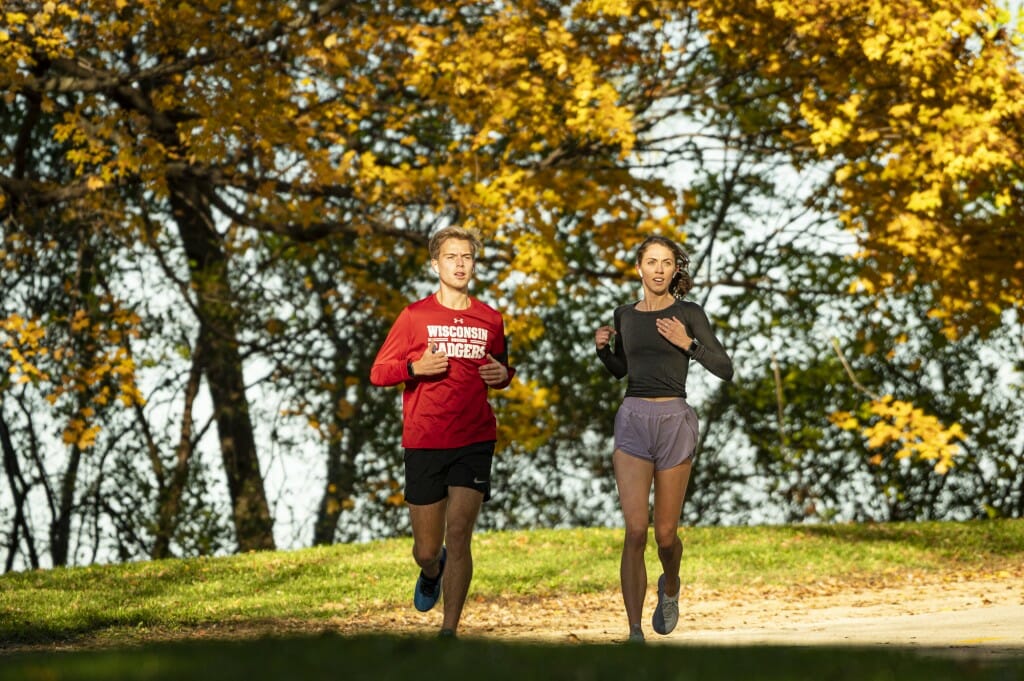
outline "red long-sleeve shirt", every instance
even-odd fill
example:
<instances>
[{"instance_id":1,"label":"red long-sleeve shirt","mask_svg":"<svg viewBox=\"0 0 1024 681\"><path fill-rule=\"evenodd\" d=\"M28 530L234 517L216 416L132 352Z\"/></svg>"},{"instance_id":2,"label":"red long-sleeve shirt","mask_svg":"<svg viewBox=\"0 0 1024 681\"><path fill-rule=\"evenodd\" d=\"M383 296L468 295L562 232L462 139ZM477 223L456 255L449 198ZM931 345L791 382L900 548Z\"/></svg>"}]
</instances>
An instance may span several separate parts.
<instances>
[{"instance_id":1,"label":"red long-sleeve shirt","mask_svg":"<svg viewBox=\"0 0 1024 681\"><path fill-rule=\"evenodd\" d=\"M391 386L405 382L403 394L403 446L407 448L448 449L497 439L496 419L487 398L487 387L477 368L486 362L488 353L508 368L508 380L495 388L507 387L515 371L508 366L507 350L502 316L494 309L472 297L466 310L455 310L442 306L433 294L406 307L399 315L378 352L370 372L370 380L376 386ZM409 378L408 362L418 360L432 342L437 344L437 352L446 352L449 362L446 374Z\"/></svg>"}]
</instances>

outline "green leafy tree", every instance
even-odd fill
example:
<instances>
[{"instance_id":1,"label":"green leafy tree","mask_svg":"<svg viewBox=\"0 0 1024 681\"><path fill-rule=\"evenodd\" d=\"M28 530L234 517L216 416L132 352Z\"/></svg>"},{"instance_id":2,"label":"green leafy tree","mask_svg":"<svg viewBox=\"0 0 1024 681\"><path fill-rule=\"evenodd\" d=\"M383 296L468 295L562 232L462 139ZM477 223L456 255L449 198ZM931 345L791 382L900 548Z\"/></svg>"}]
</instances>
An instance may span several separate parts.
<instances>
[{"instance_id":1,"label":"green leafy tree","mask_svg":"<svg viewBox=\"0 0 1024 681\"><path fill-rule=\"evenodd\" d=\"M758 366L756 385L706 386L707 423L692 512L714 513L714 499L740 474L728 468L729 449L754 443L759 458L797 467L782 491L791 513L821 451L864 435L878 446L855 450L865 467L883 450L925 438L946 466L955 458L950 438L966 431L942 401L921 402L938 411L909 422L917 393L861 401L853 388L823 400L791 392L822 390L847 375L812 315L859 291L875 297L885 288L927 306L946 336L996 333L1004 314L1021 310L1016 152L1021 79L1007 18L982 1L933 12L922 3L654 3L638 0L543 1L166 3L155 0L75 0L62 3L18 1L5 4L0 59L5 104L0 179L4 268L25 296L4 312L7 357L17 376L64 391L48 415L85 455L118 418L92 404L105 386L87 372L113 366L119 350L143 361L106 386L127 397L152 475L153 555L166 555L183 531L182 506L200 472L195 452L206 429L192 422L196 400L208 395L237 546L241 550L275 547L272 507L264 482L268 452L315 450L322 475L312 540L321 543L363 532L400 531L395 392L369 390L365 369L386 327L407 301L432 286L422 267L425 236L437 225L457 223L479 230L489 247L478 294L504 308L521 376L499 400L510 475L523 475L530 456L563 474L590 471L581 487L607 492L605 443L619 387L588 362L592 313L629 300L634 247L650 232L666 233L692 250L700 295L720 320L741 366ZM53 269L46 290L65 280L79 299L58 317L23 303L37 293L26 259L59 229L72 230L87 259ZM154 395L176 407L177 437L153 433L135 385L157 374L161 362L171 377ZM66 342L80 345L70 382L48 376L36 360L51 360ZM531 481L496 522L516 523L514 502L542 505L565 492ZM178 316L157 313L139 282L173 299ZM858 432L844 430L828 418L842 409L856 416ZM117 273L126 262L154 264L140 280ZM792 342L806 372L790 367L779 343ZM847 348L864 330L856 318L841 326ZM522 517L574 522L583 518L542 510ZM7 472L14 494L22 492L20 466ZM920 348L932 344L933 327L920 327ZM884 375L864 384L908 386ZM851 240L866 256L847 262ZM852 239L836 241L837 225L849 227ZM784 183L793 174L806 184L792 191Z\"/></svg>"}]
</instances>

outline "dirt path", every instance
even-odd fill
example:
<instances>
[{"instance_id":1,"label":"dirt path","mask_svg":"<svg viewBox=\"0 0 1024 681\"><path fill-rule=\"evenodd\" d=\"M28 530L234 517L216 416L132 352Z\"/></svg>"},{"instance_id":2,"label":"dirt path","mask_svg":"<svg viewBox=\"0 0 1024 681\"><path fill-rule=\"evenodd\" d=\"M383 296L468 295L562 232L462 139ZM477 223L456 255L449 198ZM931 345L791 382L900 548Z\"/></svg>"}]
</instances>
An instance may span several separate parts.
<instances>
[{"instance_id":1,"label":"dirt path","mask_svg":"<svg viewBox=\"0 0 1024 681\"><path fill-rule=\"evenodd\" d=\"M1024 575L1002 573L980 577L948 576L907 578L903 583L853 585L829 582L793 589L754 587L735 592L694 589L683 595L679 626L670 636L662 637L650 631L649 618L657 599L652 592L645 606L645 630L650 644L703 645L773 644L782 645L880 645L977 656L1005 655L1024 658ZM609 643L623 640L627 629L618 591L581 597L537 599L500 602L479 599L468 602L460 631L462 636L569 643ZM410 610L383 614L366 613L356 618L332 623L340 631L430 632L441 623L438 611L423 614Z\"/></svg>"},{"instance_id":2,"label":"dirt path","mask_svg":"<svg viewBox=\"0 0 1024 681\"><path fill-rule=\"evenodd\" d=\"M651 588L645 607L645 631L649 645L716 646L747 645L851 645L917 649L924 653L980 658L1003 657L1024 658L1024 566L992 573L890 576L879 582L859 583L834 579L790 588L753 585L741 590L722 591L696 587L683 594L679 625L670 636L657 636L648 625L657 599ZM627 629L619 591L566 598L471 599L466 607L459 635L465 638L531 641L565 644L623 642ZM330 632L344 634L374 633L432 635L441 623L440 611L421 613L410 607L397 609L371 605L357 615L328 619L225 623L193 629L155 630L133 639L134 643L180 639L232 639ZM0 646L0 654L30 650L76 650L124 645L124 638L100 635L50 645Z\"/></svg>"}]
</instances>

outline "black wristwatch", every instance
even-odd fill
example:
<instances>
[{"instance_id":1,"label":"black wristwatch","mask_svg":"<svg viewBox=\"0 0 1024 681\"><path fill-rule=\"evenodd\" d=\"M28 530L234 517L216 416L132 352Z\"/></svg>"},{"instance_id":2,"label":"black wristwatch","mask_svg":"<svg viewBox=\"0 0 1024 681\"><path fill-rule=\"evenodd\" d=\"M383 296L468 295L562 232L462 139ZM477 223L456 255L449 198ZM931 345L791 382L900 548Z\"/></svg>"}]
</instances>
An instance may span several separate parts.
<instances>
[{"instance_id":1,"label":"black wristwatch","mask_svg":"<svg viewBox=\"0 0 1024 681\"><path fill-rule=\"evenodd\" d=\"M413 367L413 363L410 359L407 363L407 369L409 377L415 377L415 373Z\"/></svg>"},{"instance_id":2,"label":"black wristwatch","mask_svg":"<svg viewBox=\"0 0 1024 681\"><path fill-rule=\"evenodd\" d=\"M684 351L689 357L693 357L699 346L698 341L694 338L691 343L690 349Z\"/></svg>"}]
</instances>

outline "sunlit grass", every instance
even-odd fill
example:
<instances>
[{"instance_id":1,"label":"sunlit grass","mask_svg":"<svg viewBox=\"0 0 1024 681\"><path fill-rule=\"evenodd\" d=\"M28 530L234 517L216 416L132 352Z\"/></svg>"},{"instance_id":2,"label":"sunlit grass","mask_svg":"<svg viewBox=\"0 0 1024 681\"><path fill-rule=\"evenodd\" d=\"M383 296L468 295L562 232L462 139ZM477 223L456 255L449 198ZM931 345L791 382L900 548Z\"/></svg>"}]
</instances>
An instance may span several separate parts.
<instances>
[{"instance_id":1,"label":"sunlit grass","mask_svg":"<svg viewBox=\"0 0 1024 681\"><path fill-rule=\"evenodd\" d=\"M255 680L284 678L407 679L423 675L505 678L640 679L759 679L916 680L1024 678L1017 660L993 660L988 662L924 659L903 650L750 647L740 649L667 646L639 649L611 644L576 647L468 639L442 648L424 636L295 636L287 623L341 621L369 608L409 608L409 593L415 574L409 538L368 543L245 555L13 573L0 577L0 679L151 679L208 678ZM684 568L689 584L708 589L743 589L753 584L790 589L821 583L897 583L911 576L975 576L1020 571L1024 561L1024 520L995 522L711 528L684 528ZM475 540L474 599L556 597L617 590L621 528L479 533ZM217 631L256 623L255 632L277 632L274 639L218 640ZM44 653L49 647L91 648L102 648L55 656ZM653 543L646 554L651 572L657 569ZM3 653L11 645L43 652Z\"/></svg>"},{"instance_id":2,"label":"sunlit grass","mask_svg":"<svg viewBox=\"0 0 1024 681\"><path fill-rule=\"evenodd\" d=\"M349 617L370 606L377 608L407 607L410 585L415 576L409 538L368 543L240 555L12 573L0 577L0 641L43 642L116 629L130 638L132 629L186 629L212 623L281 620L320 620ZM908 573L996 572L1024 565L1024 521L763 527L685 528L684 570L690 583L713 590L752 584L795 586L821 581L898 580ZM612 528L479 533L474 542L476 569L472 588L474 597L481 598L586 594L617 589L621 530ZM646 555L652 571L657 570L653 545Z\"/></svg>"}]
</instances>

